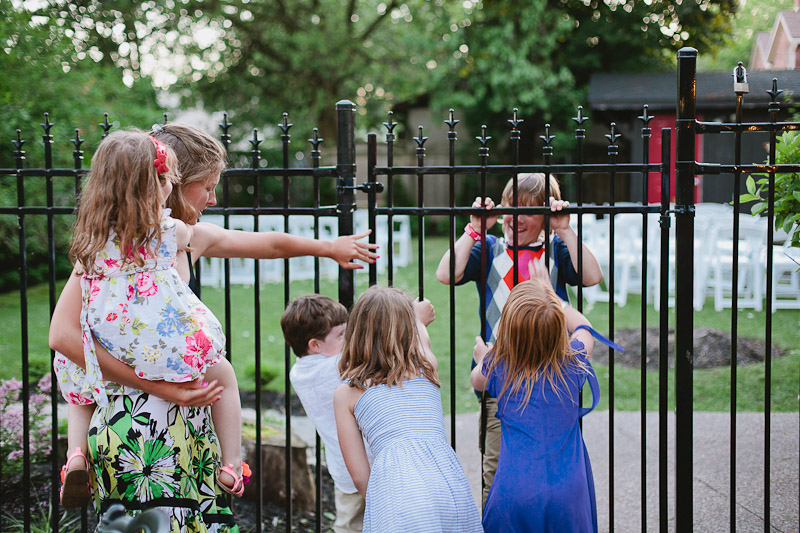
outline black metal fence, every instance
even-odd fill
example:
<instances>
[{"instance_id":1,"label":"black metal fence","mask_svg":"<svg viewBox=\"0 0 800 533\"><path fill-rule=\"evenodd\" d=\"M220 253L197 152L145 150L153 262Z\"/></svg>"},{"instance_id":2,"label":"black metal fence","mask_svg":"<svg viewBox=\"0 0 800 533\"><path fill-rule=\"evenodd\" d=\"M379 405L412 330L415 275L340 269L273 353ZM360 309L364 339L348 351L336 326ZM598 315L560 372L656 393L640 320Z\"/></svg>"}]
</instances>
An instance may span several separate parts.
<instances>
[{"instance_id":1,"label":"black metal fence","mask_svg":"<svg viewBox=\"0 0 800 533\"><path fill-rule=\"evenodd\" d=\"M777 173L800 172L800 163L775 164L777 133L800 129L800 123L777 122L779 89L775 83L769 108L770 120L762 123L741 123L739 112L733 123L705 123L696 120L696 51L687 47L679 52L676 137L677 145L675 204L670 204L671 128L652 133L647 105L641 112L642 161L620 162L616 125L609 126L607 159L599 163L584 162L587 118L579 107L575 121L575 152L566 157L571 163L557 163L548 124L541 138L541 164L520 164L520 134L522 122L515 111L509 122L510 165L490 164L490 141L484 129L478 138L476 164L456 165L458 123L452 111L444 122L448 127L449 162L442 166L425 166L426 148L421 126L415 139L417 165L395 166L395 125L391 117L386 124L386 165L379 165L377 134L367 136L367 182L356 185L355 105L348 101L337 102L338 124L336 165L322 166L319 136L310 139L312 165L308 168L290 167L288 118L285 114L281 125L282 165L261 168L258 131L250 141L250 167L226 169L221 182L221 206L206 212L222 215L228 228L230 215L242 214L253 216L255 231L259 231L258 215L273 214L284 216L284 231L289 232L289 215L313 215L315 236L319 238L320 216L338 216L339 235L353 234L357 190L366 193L369 227L375 229L377 216L388 217L388 243L393 243L393 216L407 215L418 219L417 292L424 298L425 217L447 217L451 258L457 233L456 216L485 215L485 210L456 205L456 192L463 176L479 176L481 197L486 197L488 176L513 176L525 172L553 173L572 184L576 202L565 211L577 215L578 241L584 242L583 214L609 216L608 332L613 341L615 292L615 216L622 214L640 215L643 237L641 262L647 265L648 227L656 216L661 229L658 289L660 293L658 388L658 471L646 471L646 365L641 365L641 531L693 531L693 304L694 179L696 175L721 174L734 178L734 213L738 213L740 176L755 172L766 173L770 181L767 221L772 228L774 212L774 180ZM49 256L49 300L51 314L56 302L54 217L71 216L73 208L53 204L53 177L74 178L76 192L85 173L78 134L74 140L74 168L53 168L49 117L45 117L43 140L45 159L43 168L26 168L23 138L14 139L16 168L0 169L0 179L16 181L17 204L0 208L0 215L17 217L20 254L14 259L19 265L19 303L21 322L22 418L30 419L29 335L46 335L47 324L28 324L27 221L34 217L46 218ZM695 161L696 136L726 133L735 135L736 163L730 166ZM736 531L736 378L737 314L732 312L730 531ZM770 381L771 347L768 341L765 356L764 510L764 531L770 531ZM675 260L675 391L668 388L667 335L670 316L667 260L673 247ZM609 528L614 531L614 426L615 420L614 351L609 348L609 438ZM742 164L739 156L743 136L752 131L770 132L768 164ZM28 450L31 437L28 424L23 424L23 528L30 531L33 503L29 495L33 474ZM623 174L642 181L642 199L634 204L615 205L615 176ZM417 176L417 206L394 206L395 176ZM261 176L276 176L284 181L281 207L261 206L259 190ZM230 207L229 183L232 176L253 181L253 206ZM62 458L54 451L51 457L50 530L59 531L58 471ZM611 201L605 206L584 203L584 181L607 178ZM449 201L447 206L424 205L426 179L448 179ZM289 194L291 179L313 180L313 206L293 207ZM469 363L456 355L456 291L452 284L449 291L450 341L449 360L451 369ZM772 231L767 236L766 339L771 339ZM338 283L340 301L349 307L355 298L354 272L340 269ZM44 180L47 193L46 206L25 205L26 182ZM284 363L286 441L291 442L292 426L289 377L290 352L286 345ZM647 522L647 477L658 476L658 521ZM256 446L261 441L261 359L255 356ZM641 281L641 353L646 354L647 288L649 282L645 268ZM335 180L338 196L337 206L320 206L319 196L320 180ZM545 214L546 232L549 228L549 208L516 206L496 208L493 214ZM261 324L262 289L259 285L259 265L256 260L252 293L255 324ZM230 264L224 261L225 330L231 332ZM647 204L649 173L661 175L661 204ZM675 403L674 449L668 449L668 393L673 392ZM320 441L316 436L317 494L316 531L321 530L320 465ZM56 451L58 426L56 406L60 393L51 390L52 449ZM657 164L650 161L649 138L660 134L662 150ZM386 284L394 285L393 249L388 246ZM287 531L295 528L291 497L286 499L285 515ZM284 261L284 304L290 300L289 259ZM674 483L674 522L670 527L668 485ZM734 215L733 264L737 264L738 217ZM223 144L230 147L229 122L221 123ZM254 342L255 354L262 353L261 331L256 326ZM450 371L451 405L455 406L456 372ZM369 284L379 282L377 266L369 266ZM319 260L315 264L314 290L320 292ZM291 495L291 468L285 468L286 493ZM674 458L674 479L667 478L669 453ZM258 505L255 520L259 532L265 516ZM451 416L452 447L457 443L455 416ZM583 309L583 289L578 285L576 306ZM669 227L675 219L675 242L670 242ZM261 454L256 454L254 470L261 473ZM286 446L286 465L291 464L291 447ZM744 92L735 93L739 111ZM731 288L738 287L735 267ZM263 488L255 475L260 499ZM732 306L737 309L735 288ZM377 242L374 230L369 241ZM83 528L88 523L84 509ZM454 263L449 268L453 280Z\"/></svg>"}]
</instances>

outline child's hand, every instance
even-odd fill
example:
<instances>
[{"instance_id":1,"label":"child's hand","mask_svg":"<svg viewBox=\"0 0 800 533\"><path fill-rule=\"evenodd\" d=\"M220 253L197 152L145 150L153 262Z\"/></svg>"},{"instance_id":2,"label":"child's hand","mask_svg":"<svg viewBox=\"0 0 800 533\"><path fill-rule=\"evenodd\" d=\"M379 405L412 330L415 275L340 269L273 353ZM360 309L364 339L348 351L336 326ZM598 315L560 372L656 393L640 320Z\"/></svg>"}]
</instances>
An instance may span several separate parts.
<instances>
[{"instance_id":1,"label":"child's hand","mask_svg":"<svg viewBox=\"0 0 800 533\"><path fill-rule=\"evenodd\" d=\"M481 231L483 217L476 215L471 215L470 219L470 223L475 232L480 233ZM485 230L487 230L493 226L497 221L498 216L485 216ZM491 210L496 204L487 196L483 205L487 210ZM481 208L481 197L476 197L472 205L473 208Z\"/></svg>"},{"instance_id":2,"label":"child's hand","mask_svg":"<svg viewBox=\"0 0 800 533\"><path fill-rule=\"evenodd\" d=\"M493 346L493 343L485 343L480 336L475 336L476 343L473 349L473 359L478 366L480 366L486 354L490 351Z\"/></svg>"},{"instance_id":3,"label":"child's hand","mask_svg":"<svg viewBox=\"0 0 800 533\"><path fill-rule=\"evenodd\" d=\"M373 263L380 256L370 250L378 249L378 245L359 241L369 235L372 230L370 230L360 235L348 235L339 237L331 242L331 252L330 257L336 261L343 269L363 269L363 266L350 262L354 260L360 260L369 263Z\"/></svg>"},{"instance_id":4,"label":"child's hand","mask_svg":"<svg viewBox=\"0 0 800 533\"><path fill-rule=\"evenodd\" d=\"M435 320L435 310L428 298L421 301L417 297L413 302L414 309L416 318L426 327Z\"/></svg>"},{"instance_id":5,"label":"child's hand","mask_svg":"<svg viewBox=\"0 0 800 533\"><path fill-rule=\"evenodd\" d=\"M202 377L192 382L178 383L162 381L154 381L151 386L152 394L168 401L182 407L203 407L212 404L218 400L223 389L223 387L217 385L217 380L205 384Z\"/></svg>"},{"instance_id":6,"label":"child's hand","mask_svg":"<svg viewBox=\"0 0 800 533\"><path fill-rule=\"evenodd\" d=\"M559 214L550 215L550 229L558 234L561 231L569 228L569 214L565 213L560 213L564 207L569 207L569 202L565 200L555 200L554 197L550 197L550 207L552 212Z\"/></svg>"},{"instance_id":7,"label":"child's hand","mask_svg":"<svg viewBox=\"0 0 800 533\"><path fill-rule=\"evenodd\" d=\"M543 256L528 263L528 269L529 279L533 280L537 279L548 284L550 283L550 274L545 262L544 258Z\"/></svg>"}]
</instances>

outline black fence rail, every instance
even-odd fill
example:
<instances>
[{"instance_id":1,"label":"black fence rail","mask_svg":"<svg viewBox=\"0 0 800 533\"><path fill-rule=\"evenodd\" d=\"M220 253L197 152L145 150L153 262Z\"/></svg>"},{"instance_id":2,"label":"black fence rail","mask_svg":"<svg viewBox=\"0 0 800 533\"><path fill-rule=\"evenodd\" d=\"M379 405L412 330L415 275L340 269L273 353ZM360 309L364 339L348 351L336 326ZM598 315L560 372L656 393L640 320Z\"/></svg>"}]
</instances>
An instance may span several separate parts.
<instances>
[{"instance_id":1,"label":"black fence rail","mask_svg":"<svg viewBox=\"0 0 800 533\"><path fill-rule=\"evenodd\" d=\"M292 167L289 149L291 126L285 113L279 126L282 155L280 166L261 167L260 137L256 130L250 140L249 167L226 169L221 180L221 205L206 212L222 216L227 229L232 215L252 215L254 231L259 231L259 215L281 215L287 234L291 215L314 215L314 237L320 236L320 217L337 216L339 235L353 234L357 190L366 193L371 242L376 242L377 216L387 216L388 242L393 243L393 217L404 214L417 219L417 293L425 298L425 221L430 217L447 218L451 258L458 232L457 217L486 215L486 210L457 205L457 192L464 176L478 176L480 197L490 196L486 180L493 175L514 179L519 173L534 172L557 175L575 190L574 204L564 210L577 216L578 242L584 242L583 215L609 216L608 337L615 338L615 218L619 215L641 216L642 242L641 263L647 265L648 235L653 224L660 225L659 246L661 262L657 284L660 298L658 384L658 470L649 473L646 462L647 365L641 364L641 464L641 531L693 531L693 333L695 175L716 175L734 180L733 265L737 265L740 176L764 172L770 181L766 219L771 230L774 218L774 182L777 174L800 172L800 161L776 165L777 134L800 129L800 123L777 121L780 91L775 81L769 106L770 120L762 123L741 122L742 85L736 85L737 119L731 123L709 123L696 120L696 50L687 48L679 51L676 138L676 161L671 160L672 129L651 132L648 106L643 106L640 119L641 160L634 163L620 161L619 134L615 123L608 125L606 161L585 163L586 131L584 109L576 109L573 154L555 154L549 124L541 137L541 164L520 163L522 120L515 111L509 121L510 164L490 164L491 139L484 129L477 138L475 164L457 165L458 121L453 110L445 120L449 152L447 165L427 166L423 128L415 139L417 165L395 165L396 125L391 114L385 126L386 164L378 163L378 134L367 135L367 182L356 185L355 105L348 101L338 101L337 164L321 166L321 140L316 132L310 142L311 167ZM38 506L31 499L31 487L36 478L29 453L32 386L29 349L31 332L46 336L47 324L29 324L28 221L39 216L46 220L49 309L52 314L56 300L56 218L73 216L73 205L57 205L53 192L53 179L70 179L77 195L85 170L79 133L72 139L74 168L53 168L51 122L46 114L43 125L44 167L26 168L25 142L18 131L14 144L14 168L0 168L0 180L15 183L17 199L0 208L0 217L16 217L19 254L11 258L19 267L19 285L22 429L22 529L31 531L31 515ZM770 531L770 389L773 238L769 230L767 242L764 468L764 531ZM50 392L51 447L50 466L50 530L60 531L58 427L58 392L54 386ZM732 312L730 436L731 444L730 531L736 531L736 356L738 316ZM257 450L261 444L261 352L264 345L260 329L263 291L259 284L259 261L255 262L252 292L255 325L254 346ZM733 134L736 154L734 165L695 161L697 135ZM614 350L609 348L609 405L609 528L615 531ZM675 257L675 391L668 387L669 259L672 249ZM768 163L743 164L740 157L742 138L754 131L770 133ZM615 178L620 174L641 182L642 197L633 203L616 204ZM401 207L394 204L397 176L416 176L416 206ZM469 363L456 355L456 292L452 283L449 290L450 341L449 360L451 369ZM254 204L247 207L231 207L231 178L251 180ZM292 423L289 346L284 346L285 440L291 443ZM282 179L281 206L262 206L260 191L263 176ZM428 179L448 180L448 205L425 205L425 184ZM598 179L608 180L610 201L607 205L588 204L585 199L585 182ZM515 182L513 205L494 208L493 215L545 214L545 231L549 234L549 207L518 207ZM224 262L224 323L231 357L232 307L229 259ZM292 180L312 180L312 205L293 206L289 188ZM354 272L340 269L338 281L339 300L349 308L355 298ZM652 281L644 268L641 281L641 354L646 354L647 288ZM321 487L321 443L316 435L316 531L322 530ZM658 521L647 521L648 480L658 475ZM45 205L26 204L26 184L45 181ZM336 183L337 205L320 204L320 185L326 179ZM668 447L668 393L674 393L675 413L674 449ZM648 204L649 174L660 175L661 202ZM291 447L286 445L285 494L292 494ZM259 501L263 501L261 454L257 453L254 468ZM289 302L291 275L288 258L284 261L283 304ZM394 251L387 247L386 284L394 285ZM292 499L286 497L285 522L287 531L295 528ZM662 154L650 154L648 142L653 135L660 135ZM221 125L223 146L231 147L227 115ZM677 169L675 202L670 201L670 172ZM732 309L737 309L737 270L733 268ZM456 373L450 372L451 405L455 407ZM369 284L379 283L377 265L369 265ZM320 292L320 264L315 260L314 291ZM263 510L259 504L255 516L256 531L262 530ZM579 283L575 305L582 311L585 293ZM457 442L455 416L451 416L451 444L455 450ZM674 460L674 479L667 477L670 452ZM674 508L669 509L669 482L674 484ZM88 529L87 509L82 510L82 529ZM675 219L675 240L670 242L670 226ZM107 118L101 126L107 134L111 127ZM454 265L451 260L449 277L454 278ZM583 264L579 245L578 264ZM0 478L6 468L0 463Z\"/></svg>"}]
</instances>

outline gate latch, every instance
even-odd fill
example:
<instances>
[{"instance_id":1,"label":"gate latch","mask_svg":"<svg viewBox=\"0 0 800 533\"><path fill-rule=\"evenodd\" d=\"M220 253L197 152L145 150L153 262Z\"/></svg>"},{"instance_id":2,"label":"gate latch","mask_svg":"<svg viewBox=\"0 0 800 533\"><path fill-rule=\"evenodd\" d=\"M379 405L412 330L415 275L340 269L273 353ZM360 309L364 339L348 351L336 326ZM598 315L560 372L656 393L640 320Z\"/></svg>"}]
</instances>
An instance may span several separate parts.
<instances>
[{"instance_id":1,"label":"gate latch","mask_svg":"<svg viewBox=\"0 0 800 533\"><path fill-rule=\"evenodd\" d=\"M378 193L382 193L384 189L383 183L379 182L365 182L361 184L353 186L342 186L341 189L352 189L357 190L368 193L373 190Z\"/></svg>"}]
</instances>

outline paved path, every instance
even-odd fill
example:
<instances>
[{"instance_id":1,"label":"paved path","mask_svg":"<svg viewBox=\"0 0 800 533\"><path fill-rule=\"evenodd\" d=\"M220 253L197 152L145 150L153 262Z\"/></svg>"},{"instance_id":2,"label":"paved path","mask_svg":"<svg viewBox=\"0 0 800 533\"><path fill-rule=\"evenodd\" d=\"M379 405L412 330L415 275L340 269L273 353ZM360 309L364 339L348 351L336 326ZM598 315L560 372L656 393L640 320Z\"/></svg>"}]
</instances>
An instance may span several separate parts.
<instances>
[{"instance_id":1,"label":"paved path","mask_svg":"<svg viewBox=\"0 0 800 533\"><path fill-rule=\"evenodd\" d=\"M694 417L694 531L706 533L729 532L730 466L730 415L726 413L696 413ZM771 415L770 523L774 532L798 532L800 521L800 493L798 487L800 475L800 418L797 413ZM614 412L614 532L641 532L641 443L640 414L635 412ZM744 413L737 416L737 513L736 532L764 532L764 480L764 414ZM609 412L599 411L586 416L584 424L584 436L591 458L596 486L599 528L601 532L610 532L609 464ZM457 452L469 480L476 503L480 497L480 457L477 447L478 413L456 415ZM646 451L647 531L658 531L658 413L648 413L646 419L647 446ZM670 531L674 533L674 416L670 412L668 420L669 441L668 470L668 516ZM449 432L449 419L445 420Z\"/></svg>"}]
</instances>

